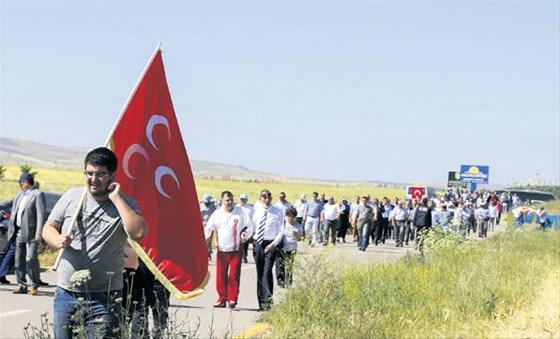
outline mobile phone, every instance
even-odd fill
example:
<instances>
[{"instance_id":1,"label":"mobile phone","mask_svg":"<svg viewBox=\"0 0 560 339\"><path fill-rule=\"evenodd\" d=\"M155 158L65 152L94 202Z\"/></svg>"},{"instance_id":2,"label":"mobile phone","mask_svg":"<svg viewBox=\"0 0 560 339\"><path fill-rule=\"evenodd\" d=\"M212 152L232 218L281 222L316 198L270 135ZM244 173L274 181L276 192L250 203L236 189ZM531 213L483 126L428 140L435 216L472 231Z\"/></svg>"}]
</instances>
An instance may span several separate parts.
<instances>
[{"instance_id":1,"label":"mobile phone","mask_svg":"<svg viewBox=\"0 0 560 339\"><path fill-rule=\"evenodd\" d=\"M112 179L111 179L108 184L107 189L107 190L109 193L113 191L115 188L114 180Z\"/></svg>"}]
</instances>

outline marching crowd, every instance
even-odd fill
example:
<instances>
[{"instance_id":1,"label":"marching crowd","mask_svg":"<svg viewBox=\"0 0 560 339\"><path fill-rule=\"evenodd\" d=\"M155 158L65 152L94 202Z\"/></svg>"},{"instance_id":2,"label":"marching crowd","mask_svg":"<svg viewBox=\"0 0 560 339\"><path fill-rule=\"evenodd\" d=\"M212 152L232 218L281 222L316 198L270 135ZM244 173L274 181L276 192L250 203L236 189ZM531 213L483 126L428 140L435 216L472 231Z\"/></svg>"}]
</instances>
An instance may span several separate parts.
<instances>
[{"instance_id":1,"label":"marching crowd","mask_svg":"<svg viewBox=\"0 0 560 339\"><path fill-rule=\"evenodd\" d=\"M216 201L206 193L199 205L209 250L209 259L216 262L216 286L218 298L214 306L236 308L238 299L241 265L247 262L250 242L257 275L257 297L260 310L270 310L274 286L273 271L275 267L277 286L284 287L292 284L293 266L298 243L304 241L312 247L346 242L348 232L360 251L366 251L370 243L376 246L392 239L398 248L413 242L421 245L423 233L433 227L466 235L473 233L483 238L499 223L502 213L521 203L515 195L485 191L450 190L438 196L420 199L372 198L368 195L358 196L351 201L313 192L309 200L304 193L293 204L287 201L285 192L280 192L275 203L270 190L262 189L256 202L250 204L248 194L241 194L237 205L231 191L224 191ZM151 308L155 335L167 325L169 293L128 245L127 239L140 240L147 234L147 225L135 201L120 192L120 184L114 181L118 161L113 151L102 147L89 152L84 161L84 176L88 194L82 195L82 188L72 189L65 193L55 205L45 223L45 206L44 197L30 174L24 173L18 180L21 190L12 200L0 204L12 210L8 225L10 244L15 256L18 287L15 294L27 294L26 274L32 279L30 294L35 295L41 284L37 262L38 243L43 240L54 249L67 249L61 258L57 272L58 277L54 303L54 329L56 338L71 338L73 320L87 293L87 305L96 310L98 317L86 320L87 324L98 328L109 338L124 318L134 337L149 337L147 316ZM74 285L73 278L85 268L89 269L88 287ZM9 283L6 279L10 256L6 256L0 266L0 283ZM79 227L73 229L71 214L79 210ZM124 270L113 282L107 279L107 272L120 272ZM213 237L215 233L216 255L212 258ZM124 261L114 259L124 253ZM109 303L110 300L123 300L117 303ZM63 230L74 229L71 234Z\"/></svg>"},{"instance_id":2,"label":"marching crowd","mask_svg":"<svg viewBox=\"0 0 560 339\"><path fill-rule=\"evenodd\" d=\"M516 196L506 192L499 194L485 190L471 192L467 190L453 189L434 197L418 199L383 198L379 200L368 195L358 196L351 202L344 198L337 202L334 197L314 192L309 200L304 193L293 204L286 200L285 192L280 192L277 201L273 203L271 191L264 189L260 192L258 200L251 205L248 194L240 194L238 203L234 204L234 195L229 191L222 192L221 199L214 200L210 194L205 194L199 204L209 251L209 260L212 260L212 236L216 233L216 285L218 296L215 307L236 307L239 288L241 265L248 262L248 249L251 242L257 274L257 295L260 310L268 310L272 302L273 286L273 267L276 266L276 278L278 286L283 287L292 284L293 265L299 241L306 241L311 247L333 245L346 241L348 230L360 251L366 251L370 243L377 246L392 238L397 248L414 241L420 245L422 236L432 227L439 227L442 231L457 232L464 235L475 234L484 239L499 224L502 214L517 203Z\"/></svg>"}]
</instances>

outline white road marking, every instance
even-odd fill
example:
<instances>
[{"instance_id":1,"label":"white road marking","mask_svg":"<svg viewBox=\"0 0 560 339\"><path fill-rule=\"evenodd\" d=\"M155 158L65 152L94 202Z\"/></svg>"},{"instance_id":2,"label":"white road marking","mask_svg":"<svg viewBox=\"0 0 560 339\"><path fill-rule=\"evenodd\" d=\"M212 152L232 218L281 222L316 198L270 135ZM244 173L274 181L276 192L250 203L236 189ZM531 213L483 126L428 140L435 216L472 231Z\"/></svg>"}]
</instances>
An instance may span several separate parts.
<instances>
[{"instance_id":1,"label":"white road marking","mask_svg":"<svg viewBox=\"0 0 560 339\"><path fill-rule=\"evenodd\" d=\"M6 312L4 312L0 313L0 318L8 317L25 313L30 312L32 311L29 309L19 309L21 310L17 310Z\"/></svg>"}]
</instances>

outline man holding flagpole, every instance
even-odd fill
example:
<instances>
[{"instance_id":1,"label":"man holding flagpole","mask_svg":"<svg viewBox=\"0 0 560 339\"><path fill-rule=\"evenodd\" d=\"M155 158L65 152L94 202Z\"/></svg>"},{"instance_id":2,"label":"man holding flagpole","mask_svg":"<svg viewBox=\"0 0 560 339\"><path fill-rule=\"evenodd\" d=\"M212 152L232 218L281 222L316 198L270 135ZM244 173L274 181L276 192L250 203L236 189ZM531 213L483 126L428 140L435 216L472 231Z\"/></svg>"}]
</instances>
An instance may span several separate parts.
<instances>
[{"instance_id":1,"label":"man holding flagpole","mask_svg":"<svg viewBox=\"0 0 560 339\"><path fill-rule=\"evenodd\" d=\"M252 222L249 217L241 207L234 206L233 194L229 191L224 191L221 195L222 203L221 207L213 213L206 223L205 230L206 239L210 239L213 232L216 232L217 236L216 281L216 287L218 294L218 299L213 307L225 307L227 302L229 308L235 308L237 304L239 289L243 248L243 243L246 242L253 232L254 228Z\"/></svg>"},{"instance_id":2,"label":"man holding flagpole","mask_svg":"<svg viewBox=\"0 0 560 339\"><path fill-rule=\"evenodd\" d=\"M114 338L119 336L118 328L122 319L121 305L116 299L122 297L123 279L123 247L128 238L139 241L147 234L148 228L135 202L120 192L120 184L113 181L119 160L109 148L101 147L88 152L84 162L84 172L87 188L85 198L81 202L82 189L72 189L65 193L54 207L43 229L43 238L52 247L63 250L57 271L58 275L54 303L54 330L56 339L72 338L72 327L75 321L74 316L80 305L84 305L90 313L83 319L86 335ZM80 209L75 225L72 216L77 209Z\"/></svg>"}]
</instances>

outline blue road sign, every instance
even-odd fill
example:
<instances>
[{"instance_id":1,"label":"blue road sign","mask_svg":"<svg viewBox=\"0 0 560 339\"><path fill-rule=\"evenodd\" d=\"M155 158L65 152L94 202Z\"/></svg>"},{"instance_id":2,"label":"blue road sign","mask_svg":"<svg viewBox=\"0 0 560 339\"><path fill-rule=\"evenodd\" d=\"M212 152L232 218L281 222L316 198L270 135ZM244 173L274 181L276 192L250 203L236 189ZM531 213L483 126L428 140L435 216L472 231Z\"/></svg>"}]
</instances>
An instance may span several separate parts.
<instances>
[{"instance_id":1,"label":"blue road sign","mask_svg":"<svg viewBox=\"0 0 560 339\"><path fill-rule=\"evenodd\" d=\"M468 182L482 184L488 184L489 180L489 166L471 165L461 165L460 172L460 180L464 182Z\"/></svg>"}]
</instances>

